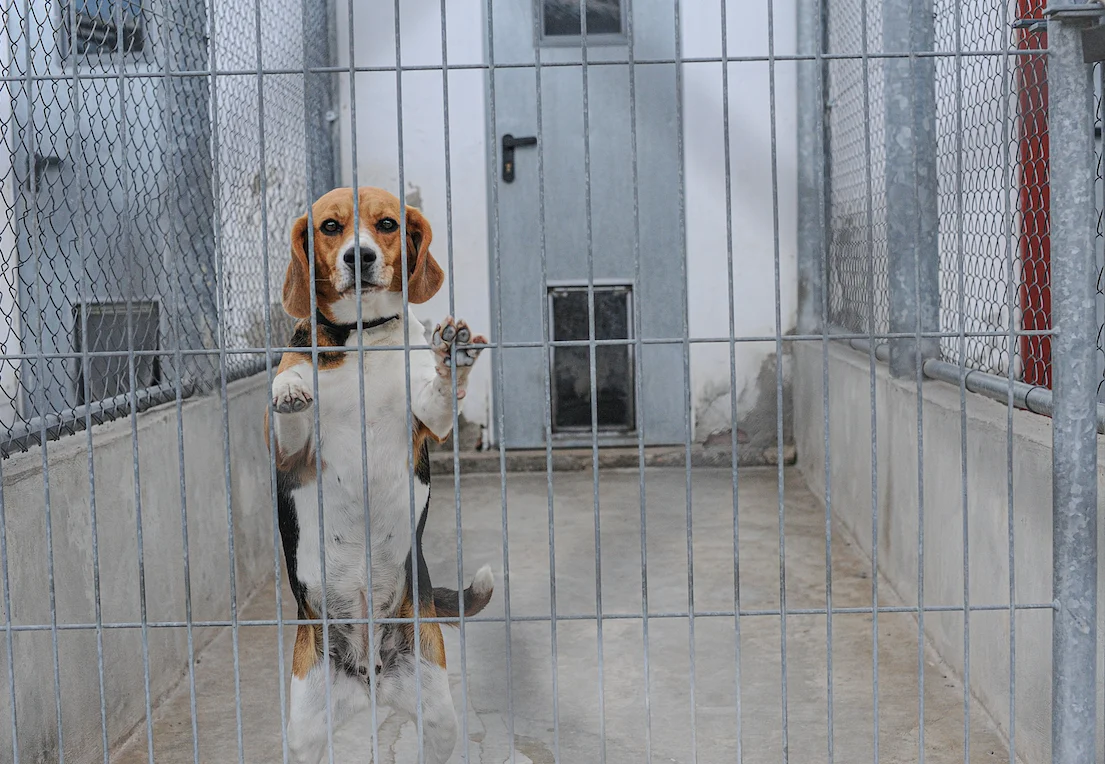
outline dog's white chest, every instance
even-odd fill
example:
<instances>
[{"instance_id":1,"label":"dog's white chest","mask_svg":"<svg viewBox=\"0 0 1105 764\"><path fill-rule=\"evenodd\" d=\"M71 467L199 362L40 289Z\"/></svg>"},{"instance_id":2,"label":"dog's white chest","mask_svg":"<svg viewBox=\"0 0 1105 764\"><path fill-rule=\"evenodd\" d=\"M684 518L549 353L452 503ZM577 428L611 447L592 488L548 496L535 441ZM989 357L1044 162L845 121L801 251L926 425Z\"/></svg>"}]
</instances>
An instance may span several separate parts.
<instances>
[{"instance_id":1,"label":"dog's white chest","mask_svg":"<svg viewBox=\"0 0 1105 764\"><path fill-rule=\"evenodd\" d=\"M364 356L364 402L362 414L359 374L355 351L337 368L320 371L315 407L319 418L319 443L322 465L321 480L309 480L293 492L300 528L298 548L299 578L310 589L320 589L323 578L320 549L325 549L327 591L342 599L356 600L367 587L366 527L371 540L371 568L374 605L378 608L393 600L405 574L404 564L412 546L412 526L425 506L430 490L412 475L408 454L412 435L407 419L406 378L403 351L365 351ZM322 514L319 510L319 482L322 494ZM384 344L400 344L394 339L384 339Z\"/></svg>"}]
</instances>

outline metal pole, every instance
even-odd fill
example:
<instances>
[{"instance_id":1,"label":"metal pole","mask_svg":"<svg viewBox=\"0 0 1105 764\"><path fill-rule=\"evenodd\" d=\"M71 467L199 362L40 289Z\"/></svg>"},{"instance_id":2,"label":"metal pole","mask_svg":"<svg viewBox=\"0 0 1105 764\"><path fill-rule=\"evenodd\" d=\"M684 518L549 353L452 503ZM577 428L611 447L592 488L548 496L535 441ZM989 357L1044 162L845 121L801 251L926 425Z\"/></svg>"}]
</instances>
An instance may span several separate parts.
<instances>
[{"instance_id":1,"label":"metal pole","mask_svg":"<svg viewBox=\"0 0 1105 764\"><path fill-rule=\"evenodd\" d=\"M885 61L886 204L889 300L889 324L891 332L938 331L939 309L938 201L935 75L935 57L915 58L896 58ZM915 53L935 50L933 0L911 0L883 5L883 40L886 51ZM932 338L899 338L890 342L890 370L894 377L913 377L917 370L917 352L924 358L933 358L939 355L939 341Z\"/></svg>"},{"instance_id":2,"label":"metal pole","mask_svg":"<svg viewBox=\"0 0 1105 764\"><path fill-rule=\"evenodd\" d=\"M1091 20L1076 13L1090 7L1084 3L1054 2L1049 7L1048 38L1049 128L1052 146L1063 147L1050 157L1052 324L1052 364L1054 399L1053 424L1053 591L1056 607L1053 624L1052 757L1054 764L1094 764L1096 760L1096 652L1097 532L1096 334L1094 229L1096 221L1093 189L1094 167L1092 66L1083 62L1080 30Z\"/></svg>"},{"instance_id":3,"label":"metal pole","mask_svg":"<svg viewBox=\"0 0 1105 764\"><path fill-rule=\"evenodd\" d=\"M184 349L212 349L216 347L218 332L217 264L215 246L214 157L212 143L210 69L205 31L209 22L205 3L194 0L169 0L164 7L165 18L172 20L163 27L169 64L179 70L202 70L202 75L191 77L170 77L165 80L162 97L168 102L164 165L174 170L169 173L164 212L170 245L163 255L167 263L178 259L185 266L177 269L180 301L173 304L170 321L176 323L176 336ZM163 360L172 370L170 376L188 375L200 391L207 391L215 384L217 358L212 355L195 355L184 362L184 368L173 368L177 360L170 355Z\"/></svg>"},{"instance_id":4,"label":"metal pole","mask_svg":"<svg viewBox=\"0 0 1105 764\"><path fill-rule=\"evenodd\" d=\"M821 298L823 281L822 258L824 250L823 212L825 201L825 142L819 114L824 109L822 84L826 68L823 61L815 59L797 61L797 147L798 153L797 176L798 204L797 215L798 237L797 245L798 277L798 331L812 333L821 330ZM823 52L823 38L826 27L822 9L823 0L798 0L797 21L797 54L815 56Z\"/></svg>"},{"instance_id":5,"label":"metal pole","mask_svg":"<svg viewBox=\"0 0 1105 764\"><path fill-rule=\"evenodd\" d=\"M311 172L308 178L308 198L313 200L336 186L335 160L333 147L334 130L337 120L333 107L334 99L333 84L338 79L335 75L311 71L337 64L332 49L333 38L331 34L329 7L327 0L310 0L303 10L304 34L315 41L304 50L306 72L304 79L305 99L309 105L306 114L307 151L312 153Z\"/></svg>"}]
</instances>

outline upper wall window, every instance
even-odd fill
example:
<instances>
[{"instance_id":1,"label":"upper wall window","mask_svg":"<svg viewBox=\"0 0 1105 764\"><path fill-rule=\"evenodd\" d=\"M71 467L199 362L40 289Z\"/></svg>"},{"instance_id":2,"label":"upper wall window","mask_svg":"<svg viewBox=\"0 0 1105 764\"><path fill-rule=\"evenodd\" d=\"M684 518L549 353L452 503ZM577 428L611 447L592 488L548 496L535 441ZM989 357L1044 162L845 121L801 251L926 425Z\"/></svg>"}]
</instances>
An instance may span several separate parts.
<instances>
[{"instance_id":1,"label":"upper wall window","mask_svg":"<svg viewBox=\"0 0 1105 764\"><path fill-rule=\"evenodd\" d=\"M578 41L582 33L582 26L579 0L539 0L542 30L542 42L560 44ZM625 33L623 0L586 0L587 13L586 18L588 43L594 38L596 43L623 42Z\"/></svg>"},{"instance_id":2,"label":"upper wall window","mask_svg":"<svg viewBox=\"0 0 1105 764\"><path fill-rule=\"evenodd\" d=\"M140 53L143 49L145 41L142 5L141 0L72 0L72 5L66 4L61 7L63 27L63 46L67 48L75 42L77 54L118 53L121 44L123 53Z\"/></svg>"}]
</instances>

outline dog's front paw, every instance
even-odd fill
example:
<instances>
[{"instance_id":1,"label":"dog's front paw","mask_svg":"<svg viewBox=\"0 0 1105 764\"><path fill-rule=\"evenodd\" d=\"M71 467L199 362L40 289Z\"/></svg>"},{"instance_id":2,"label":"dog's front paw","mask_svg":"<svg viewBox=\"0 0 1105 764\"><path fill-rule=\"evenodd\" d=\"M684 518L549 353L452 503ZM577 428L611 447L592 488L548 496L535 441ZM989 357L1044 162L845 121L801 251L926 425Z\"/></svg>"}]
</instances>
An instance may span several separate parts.
<instances>
[{"instance_id":1,"label":"dog's front paw","mask_svg":"<svg viewBox=\"0 0 1105 764\"><path fill-rule=\"evenodd\" d=\"M287 372L278 375L274 380L272 388L272 404L277 413L286 414L304 411L312 405L314 400L312 392L299 375Z\"/></svg>"},{"instance_id":2,"label":"dog's front paw","mask_svg":"<svg viewBox=\"0 0 1105 764\"><path fill-rule=\"evenodd\" d=\"M433 331L431 342L435 355L437 372L443 377L448 377L453 363L453 351L455 347L456 368L458 380L458 398L464 397L464 390L462 386L471 368L476 361L482 349L476 346L487 344L487 338L481 335L474 335L464 320L456 320L452 317L446 317Z\"/></svg>"},{"instance_id":3,"label":"dog's front paw","mask_svg":"<svg viewBox=\"0 0 1105 764\"><path fill-rule=\"evenodd\" d=\"M456 363L458 370L472 366L483 348L472 346L487 344L487 338L481 335L473 335L466 322L448 317L434 329L431 343L436 354L438 367L446 376L452 363L451 347L456 346Z\"/></svg>"}]
</instances>

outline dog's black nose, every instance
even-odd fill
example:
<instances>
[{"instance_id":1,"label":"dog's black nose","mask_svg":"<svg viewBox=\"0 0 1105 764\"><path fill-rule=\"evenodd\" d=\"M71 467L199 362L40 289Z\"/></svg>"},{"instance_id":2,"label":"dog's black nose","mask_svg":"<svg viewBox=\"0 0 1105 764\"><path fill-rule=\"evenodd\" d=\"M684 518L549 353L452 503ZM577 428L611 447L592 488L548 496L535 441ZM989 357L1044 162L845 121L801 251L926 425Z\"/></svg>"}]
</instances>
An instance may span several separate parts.
<instances>
[{"instance_id":1,"label":"dog's black nose","mask_svg":"<svg viewBox=\"0 0 1105 764\"><path fill-rule=\"evenodd\" d=\"M378 257L374 250L366 248L362 248L360 253L361 257L361 267L366 268L374 263ZM354 248L350 248L344 253L343 258L344 262L351 268L355 267L356 261L356 252Z\"/></svg>"}]
</instances>

